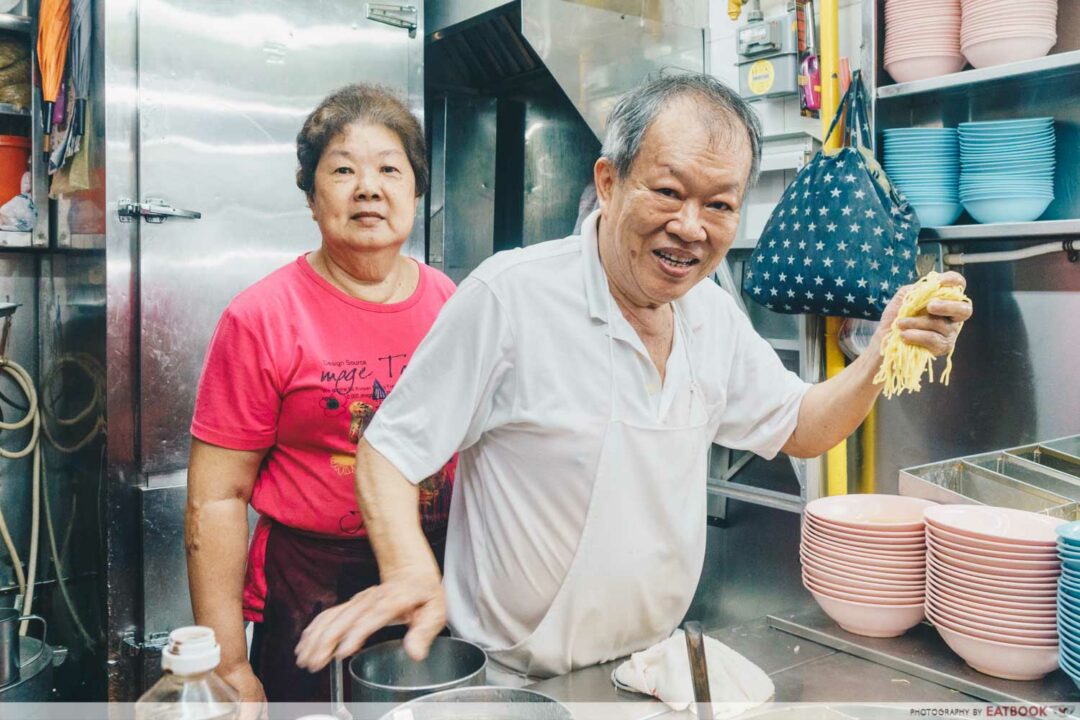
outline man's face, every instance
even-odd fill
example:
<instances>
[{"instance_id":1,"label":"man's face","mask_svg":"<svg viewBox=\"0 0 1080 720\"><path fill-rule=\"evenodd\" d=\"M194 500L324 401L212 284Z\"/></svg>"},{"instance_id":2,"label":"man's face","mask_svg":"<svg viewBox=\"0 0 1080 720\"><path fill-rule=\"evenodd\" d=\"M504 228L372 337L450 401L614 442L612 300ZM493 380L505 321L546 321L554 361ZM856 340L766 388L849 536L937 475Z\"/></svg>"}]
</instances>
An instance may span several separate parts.
<instances>
[{"instance_id":1,"label":"man's face","mask_svg":"<svg viewBox=\"0 0 1080 720\"><path fill-rule=\"evenodd\" d=\"M748 133L736 119L718 118L711 124L700 119L702 110L683 98L661 113L647 130L628 176L620 181L613 166L604 157L597 161L594 172L602 210L600 229L601 256L609 281L623 298L640 307L657 307L679 298L715 270L734 240L752 161L752 152Z\"/></svg>"}]
</instances>

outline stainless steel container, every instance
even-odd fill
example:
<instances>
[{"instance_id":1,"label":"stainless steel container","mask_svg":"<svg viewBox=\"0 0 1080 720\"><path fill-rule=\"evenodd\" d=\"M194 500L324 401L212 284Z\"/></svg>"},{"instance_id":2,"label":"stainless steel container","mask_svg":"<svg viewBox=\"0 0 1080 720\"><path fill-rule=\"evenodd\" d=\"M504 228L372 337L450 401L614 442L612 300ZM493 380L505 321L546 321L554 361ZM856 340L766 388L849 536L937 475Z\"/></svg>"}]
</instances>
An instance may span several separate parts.
<instances>
[{"instance_id":1,"label":"stainless steel container","mask_svg":"<svg viewBox=\"0 0 1080 720\"><path fill-rule=\"evenodd\" d=\"M399 720L404 717L416 720L573 720L573 716L566 707L549 696L527 689L485 686L460 688L431 694L399 706L383 716L380 720Z\"/></svg>"},{"instance_id":2,"label":"stainless steel container","mask_svg":"<svg viewBox=\"0 0 1080 720\"><path fill-rule=\"evenodd\" d=\"M400 640L389 641L364 649L350 661L349 666L353 702L404 702L429 694L449 689L484 685L486 676L487 655L480 647L461 639L446 637L436 637L425 660L417 662L408 657Z\"/></svg>"},{"instance_id":3,"label":"stainless steel container","mask_svg":"<svg viewBox=\"0 0 1080 720\"><path fill-rule=\"evenodd\" d=\"M45 627L45 620L39 616L33 615L22 616L19 610L14 608L1 608L0 613L0 688L17 683L20 679L20 637L18 633L19 625L24 621L40 621Z\"/></svg>"}]
</instances>

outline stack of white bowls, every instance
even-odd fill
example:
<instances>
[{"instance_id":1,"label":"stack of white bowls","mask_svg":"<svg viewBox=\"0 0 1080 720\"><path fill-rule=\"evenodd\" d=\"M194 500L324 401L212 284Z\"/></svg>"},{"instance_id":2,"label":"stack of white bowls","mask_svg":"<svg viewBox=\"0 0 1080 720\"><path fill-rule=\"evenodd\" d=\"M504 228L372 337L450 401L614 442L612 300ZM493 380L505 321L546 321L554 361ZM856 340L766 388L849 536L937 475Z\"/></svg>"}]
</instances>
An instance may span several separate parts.
<instances>
[{"instance_id":1,"label":"stack of white bowls","mask_svg":"<svg viewBox=\"0 0 1080 720\"><path fill-rule=\"evenodd\" d=\"M855 634L873 637L895 637L916 625L924 618L925 574L925 538L922 512L935 504L922 499L898 496L865 494L822 498L808 504L804 514L800 553L803 582L825 612L843 628Z\"/></svg>"},{"instance_id":2,"label":"stack of white bowls","mask_svg":"<svg viewBox=\"0 0 1080 720\"><path fill-rule=\"evenodd\" d=\"M1053 117L961 123L958 128L961 172L959 184L959 198L968 212L978 223L1027 222L1035 220L1045 212L1054 198L1054 178L1056 143Z\"/></svg>"},{"instance_id":3,"label":"stack of white bowls","mask_svg":"<svg viewBox=\"0 0 1080 720\"><path fill-rule=\"evenodd\" d=\"M962 69L966 63L960 47L961 13L959 0L887 0L885 7L885 31L884 68L896 82L907 82L956 72Z\"/></svg>"},{"instance_id":4,"label":"stack of white bowls","mask_svg":"<svg viewBox=\"0 0 1080 720\"><path fill-rule=\"evenodd\" d=\"M1020 510L977 505L942 505L926 510L927 574L926 614L947 644L973 668L988 675L1015 680L1034 680L1058 668L1059 637L1057 626L1056 591L1060 572L1055 529L1063 520Z\"/></svg>"},{"instance_id":5,"label":"stack of white bowls","mask_svg":"<svg viewBox=\"0 0 1080 720\"><path fill-rule=\"evenodd\" d=\"M1058 0L961 0L962 17L960 40L963 54L973 67L978 68L1041 57L1047 54L1057 41L1056 27L1057 23Z\"/></svg>"}]
</instances>

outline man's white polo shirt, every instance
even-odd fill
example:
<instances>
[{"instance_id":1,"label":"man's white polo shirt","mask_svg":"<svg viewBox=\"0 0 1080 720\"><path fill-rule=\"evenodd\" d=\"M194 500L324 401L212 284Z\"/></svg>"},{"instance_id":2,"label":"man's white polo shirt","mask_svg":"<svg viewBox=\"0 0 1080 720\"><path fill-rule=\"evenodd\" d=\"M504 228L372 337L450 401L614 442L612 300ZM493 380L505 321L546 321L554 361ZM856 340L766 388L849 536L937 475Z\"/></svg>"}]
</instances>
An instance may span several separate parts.
<instances>
[{"instance_id":1,"label":"man's white polo shirt","mask_svg":"<svg viewBox=\"0 0 1080 720\"><path fill-rule=\"evenodd\" d=\"M614 305L597 251L598 210L583 224L583 234L497 254L478 267L451 297L364 435L368 442L414 483L434 474L455 452L460 453L450 515L445 564L445 583L450 624L459 635L490 648L508 647L530 634L543 616L564 579L582 531L604 434L612 414L612 382L620 416L679 426L687 420L691 361L709 412L709 432L716 443L773 458L795 429L800 402L809 385L787 370L724 290L706 279L675 303L684 322L678 324L663 384L641 340Z\"/></svg>"}]
</instances>

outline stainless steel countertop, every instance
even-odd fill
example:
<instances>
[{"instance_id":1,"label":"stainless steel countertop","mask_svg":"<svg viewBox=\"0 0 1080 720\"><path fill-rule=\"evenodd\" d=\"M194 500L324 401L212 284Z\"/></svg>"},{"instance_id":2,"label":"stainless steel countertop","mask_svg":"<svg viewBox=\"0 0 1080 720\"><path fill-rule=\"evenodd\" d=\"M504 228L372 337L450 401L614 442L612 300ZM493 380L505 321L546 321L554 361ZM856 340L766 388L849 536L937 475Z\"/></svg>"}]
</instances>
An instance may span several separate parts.
<instances>
[{"instance_id":1,"label":"stainless steel countertop","mask_svg":"<svg viewBox=\"0 0 1080 720\"><path fill-rule=\"evenodd\" d=\"M742 654L770 675L776 687L775 702L882 703L886 702L935 703L977 701L972 697L886 667L771 628L764 618L749 624L714 630L706 633ZM662 715L670 719L695 717L690 712L676 713L651 698L618 690L612 685L610 675L620 660L535 683L529 687L566 703L625 703L625 711L617 714L627 720L641 720ZM589 712L574 711L576 716L587 717ZM604 708L605 716L611 715L611 705Z\"/></svg>"}]
</instances>

